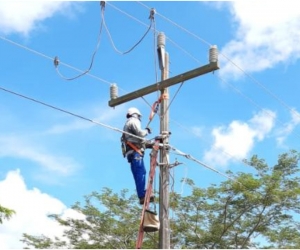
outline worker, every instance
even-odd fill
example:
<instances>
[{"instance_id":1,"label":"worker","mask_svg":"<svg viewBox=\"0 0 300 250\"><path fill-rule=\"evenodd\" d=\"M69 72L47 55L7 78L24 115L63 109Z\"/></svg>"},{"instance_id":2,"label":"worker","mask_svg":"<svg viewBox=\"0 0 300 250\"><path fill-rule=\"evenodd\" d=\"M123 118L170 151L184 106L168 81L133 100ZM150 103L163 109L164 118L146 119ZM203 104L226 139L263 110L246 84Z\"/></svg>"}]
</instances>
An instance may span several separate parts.
<instances>
[{"instance_id":1,"label":"worker","mask_svg":"<svg viewBox=\"0 0 300 250\"><path fill-rule=\"evenodd\" d=\"M136 187L137 195L139 199L139 203L143 206L145 197L146 171L143 158L145 149L144 140L125 133L122 135L123 141L126 145L126 149L125 156L130 164ZM151 134L151 130L148 126L144 129L141 129L141 119L142 115L138 109L134 107L128 109L126 116L127 120L124 126L124 132L126 132L142 138L146 137L149 134ZM150 202L154 202L154 197L155 196L151 195Z\"/></svg>"}]
</instances>

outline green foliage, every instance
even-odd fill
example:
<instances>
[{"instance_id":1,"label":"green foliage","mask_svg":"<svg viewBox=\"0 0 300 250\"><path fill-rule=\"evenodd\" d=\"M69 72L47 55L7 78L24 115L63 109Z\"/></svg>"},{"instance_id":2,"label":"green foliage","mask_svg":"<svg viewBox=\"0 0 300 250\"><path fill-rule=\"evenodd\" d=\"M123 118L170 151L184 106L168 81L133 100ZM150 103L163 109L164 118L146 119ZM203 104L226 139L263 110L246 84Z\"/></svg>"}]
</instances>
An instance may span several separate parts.
<instances>
[{"instance_id":1,"label":"green foliage","mask_svg":"<svg viewBox=\"0 0 300 250\"><path fill-rule=\"evenodd\" d=\"M101 193L95 192L85 197L85 203L83 207L78 201L72 208L78 212L85 215L85 219L63 219L58 215L49 215L55 220L67 228L64 233L65 240L57 239L52 240L43 235L37 237L24 234L22 240L27 246L35 248L66 248L89 249L122 249L135 248L141 213L141 207L138 203L135 195L127 197L128 190L124 190L119 194L113 193L111 189L105 188ZM153 236L150 234L145 236L144 248L154 248L155 242L148 238Z\"/></svg>"},{"instance_id":2,"label":"green foliage","mask_svg":"<svg viewBox=\"0 0 300 250\"><path fill-rule=\"evenodd\" d=\"M212 185L207 188L197 187L192 180L184 180L191 189L190 195L184 197L175 193L170 193L170 208L172 212L170 217L171 237L171 248L209 249L214 248L224 249L237 248L300 248L300 224L299 219L300 205L299 198L300 192L298 160L300 155L295 151L280 155L275 166L269 167L263 159L253 156L248 163L256 170L255 174L239 172L234 175L228 171L232 178L217 185ZM85 220L68 219L64 220L58 215L51 216L61 224L67 227L64 234L65 240L57 239L52 240L44 236L32 236L24 234L23 240L29 247L42 248L135 248L135 244L140 220L141 208L137 203L136 195L127 197L128 190L123 190L121 194L117 194L106 188L101 194L96 192L86 197L84 207L79 202L73 206L75 210L85 215ZM158 233L145 234L143 248L157 248ZM259 238L263 243L259 244Z\"/></svg>"},{"instance_id":3,"label":"green foliage","mask_svg":"<svg viewBox=\"0 0 300 250\"><path fill-rule=\"evenodd\" d=\"M15 215L15 211L4 207L0 205L0 224L4 223L3 222L3 219L9 219L11 218L14 213Z\"/></svg>"}]
</instances>

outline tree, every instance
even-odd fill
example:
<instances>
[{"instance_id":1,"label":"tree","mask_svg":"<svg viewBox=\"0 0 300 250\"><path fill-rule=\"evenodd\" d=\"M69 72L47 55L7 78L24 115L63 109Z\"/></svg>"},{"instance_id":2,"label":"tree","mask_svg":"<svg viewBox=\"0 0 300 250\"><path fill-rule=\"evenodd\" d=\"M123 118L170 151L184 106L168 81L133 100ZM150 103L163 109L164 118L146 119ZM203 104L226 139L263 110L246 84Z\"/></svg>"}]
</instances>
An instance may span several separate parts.
<instances>
[{"instance_id":1,"label":"tree","mask_svg":"<svg viewBox=\"0 0 300 250\"><path fill-rule=\"evenodd\" d=\"M197 187L191 179L187 181L192 193L184 197L175 193L171 193L170 206L174 214L171 219L171 244L172 248L254 248L300 248L300 224L298 216L300 211L299 194L300 196L299 170L298 163L300 155L294 150L279 156L277 164L270 168L264 160L259 158L255 155L247 163L255 169L255 174L239 172L235 174L227 172L235 181L230 179L223 182L219 185L212 185L207 188ZM135 196L126 197L129 190L123 190L119 196L106 187L101 194L95 192L86 197L84 208L78 203L72 207L86 216L85 220L63 219L58 215L51 216L62 225L68 227L65 231L65 240L59 239L52 240L44 236L32 236L25 234L22 240L29 246L39 248L134 248L139 224L141 209L137 204ZM146 234L143 244L143 248L157 248L157 233Z\"/></svg>"},{"instance_id":2,"label":"tree","mask_svg":"<svg viewBox=\"0 0 300 250\"><path fill-rule=\"evenodd\" d=\"M85 220L71 219L64 220L58 215L50 215L61 225L67 227L64 234L65 240L57 238L53 240L43 235L39 236L32 236L24 233L22 240L27 246L37 248L77 248L100 249L110 249L115 248L120 249L135 248L138 226L140 222L141 210L141 206L137 204L136 195L132 195L128 197L128 190L122 190L121 194L113 193L111 189L104 188L101 194L95 192L85 197L85 204L83 207L78 201L72 208L85 215ZM145 248L154 248L153 240L149 241L150 234L146 236L143 246Z\"/></svg>"},{"instance_id":3,"label":"tree","mask_svg":"<svg viewBox=\"0 0 300 250\"><path fill-rule=\"evenodd\" d=\"M206 189L197 188L191 180L189 183L192 188L192 194L186 197L176 197L176 202L172 203L178 217L174 224L173 231L175 236L174 247L199 248L256 248L261 247L256 239L259 238L263 243L264 248L270 247L275 248L300 248L299 228L300 224L295 215L299 213L300 209L299 196L300 192L299 177L299 168L297 164L299 160L299 154L295 150L279 156L277 164L273 167L269 167L265 161L254 155L248 163L256 169L256 174L248 174L240 172L236 174L236 181L228 180L220 184L220 186L213 185Z\"/></svg>"},{"instance_id":4,"label":"tree","mask_svg":"<svg viewBox=\"0 0 300 250\"><path fill-rule=\"evenodd\" d=\"M15 214L15 211L4 207L0 205L0 224L2 224L4 219L10 219L13 214Z\"/></svg>"}]
</instances>

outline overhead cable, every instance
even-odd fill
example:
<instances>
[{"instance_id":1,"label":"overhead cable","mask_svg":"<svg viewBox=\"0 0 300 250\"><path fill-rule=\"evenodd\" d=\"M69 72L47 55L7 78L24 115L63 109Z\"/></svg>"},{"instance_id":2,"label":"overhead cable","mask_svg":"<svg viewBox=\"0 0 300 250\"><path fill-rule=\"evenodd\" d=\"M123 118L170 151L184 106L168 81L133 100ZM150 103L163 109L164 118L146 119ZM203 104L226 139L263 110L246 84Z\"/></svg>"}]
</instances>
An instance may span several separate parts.
<instances>
[{"instance_id":1,"label":"overhead cable","mask_svg":"<svg viewBox=\"0 0 300 250\"><path fill-rule=\"evenodd\" d=\"M114 5L110 3L106 3L121 13L127 16L137 22L147 27L149 26L145 23L141 21L135 17L124 11ZM166 39L171 42L171 43L182 51L187 55L197 62L199 63L200 61L178 44L167 36L166 35ZM157 30L154 32L158 33L161 31ZM149 9L151 9L150 7Z\"/></svg>"},{"instance_id":2,"label":"overhead cable","mask_svg":"<svg viewBox=\"0 0 300 250\"><path fill-rule=\"evenodd\" d=\"M5 37L1 36L0 35L0 39L7 42L12 44L16 46L26 50L39 56L43 57L52 61L53 61L53 57L48 56L42 53L28 47L11 40ZM95 79L103 82L108 84L112 84L113 83L109 81L101 78L92 74L88 73L86 74L90 76L90 77L95 78ZM59 62L59 64L63 65L78 72L85 72L82 70L77 68L63 62Z\"/></svg>"},{"instance_id":3,"label":"overhead cable","mask_svg":"<svg viewBox=\"0 0 300 250\"><path fill-rule=\"evenodd\" d=\"M199 64L201 62L196 58L193 56L170 38L171 37L166 36L166 40L167 39L175 46L186 54ZM147 26L147 24L146 24L135 17L120 9L114 5L110 3L106 3L109 5L114 8L118 11L132 19L137 22L145 26ZM231 158L233 158L237 161L239 161L243 163L244 165L248 165L243 161L231 155L223 150L219 150L222 152L226 154ZM171 120L187 130L182 124L180 124L174 120L171 119ZM147 104L151 107L151 105L142 97ZM155 31L155 27L154 29L154 33L158 33L160 31ZM156 82L158 82L157 78L156 77ZM155 54L155 59L156 57L156 52ZM146 7L149 9L151 8ZM179 91L178 89L177 93Z\"/></svg>"},{"instance_id":4,"label":"overhead cable","mask_svg":"<svg viewBox=\"0 0 300 250\"><path fill-rule=\"evenodd\" d=\"M221 55L232 64L237 68L251 80L257 85L261 88L274 99L278 102L285 108L292 113L299 117L300 117L300 114L297 112L276 95L260 82L254 78L251 74L248 73L241 67L227 56L223 53L218 53ZM169 22L180 29L199 40L203 43L209 46L212 46L209 42L202 38L196 35L187 29L168 18L158 12L156 14ZM143 3L139 1L136 1L140 4L148 9L149 9L149 7Z\"/></svg>"},{"instance_id":5,"label":"overhead cable","mask_svg":"<svg viewBox=\"0 0 300 250\"><path fill-rule=\"evenodd\" d=\"M31 101L42 105L53 109L70 115L84 120L92 123L112 130L121 133L127 134L134 137L142 140L145 141L145 138L141 137L135 135L122 130L103 123L99 122L93 120L66 110L62 109L46 103L30 97L24 95L16 92L12 91L0 86L0 90L1 90L6 92L17 96ZM240 184L246 188L247 188L244 184L217 170L198 160L189 154L184 153L172 146L168 144L169 145L160 144L161 147L167 146L177 154L186 157L186 158L195 162L201 165L206 168L215 172L220 175L224 176L228 179Z\"/></svg>"},{"instance_id":6,"label":"overhead cable","mask_svg":"<svg viewBox=\"0 0 300 250\"><path fill-rule=\"evenodd\" d=\"M280 123L281 125L285 125L285 123L280 119L271 113L270 111L263 108L253 100L242 92L242 91L237 88L231 84L229 83L219 76L215 76L218 78L224 83L226 84L239 94L246 99L251 103L257 108L265 112L268 116L272 118L276 121ZM297 135L300 139L300 134L296 132L294 132L296 136ZM299 115L296 111L293 110L293 111Z\"/></svg>"},{"instance_id":7,"label":"overhead cable","mask_svg":"<svg viewBox=\"0 0 300 250\"><path fill-rule=\"evenodd\" d=\"M102 18L101 22L96 46L92 54L91 60L89 68L80 74L74 77L68 78L61 74L58 68L59 64L59 59L57 55L54 59L54 64L56 71L60 77L61 77L65 80L71 81L83 76L90 72L91 69L93 65L95 56L98 50L100 45L100 41L102 30L104 20ZM101 9L101 15L103 18L104 14L105 5L102 0L100 3Z\"/></svg>"},{"instance_id":8,"label":"overhead cable","mask_svg":"<svg viewBox=\"0 0 300 250\"><path fill-rule=\"evenodd\" d=\"M124 133L139 139L145 139L140 137L122 130L117 128L115 128L106 124L99 122L93 120L80 115L74 113L54 106L30 97L24 95L16 92L12 91L0 86L0 90L4 91L17 96L31 101L42 105L53 109L70 115L90 122L94 124L99 125L112 130L122 133Z\"/></svg>"},{"instance_id":9,"label":"overhead cable","mask_svg":"<svg viewBox=\"0 0 300 250\"><path fill-rule=\"evenodd\" d=\"M132 46L131 48L126 51L123 52L116 48L115 44L113 40L110 32L106 24L104 16L104 14L102 11L102 15L103 25L108 35L110 41L112 45L112 46L116 52L122 55L128 54L129 53L139 45L143 40L149 32L151 29L154 22L154 18L155 10L153 9L151 9L149 18L150 20L150 24L147 30L143 36L139 39L137 43Z\"/></svg>"},{"instance_id":10,"label":"overhead cable","mask_svg":"<svg viewBox=\"0 0 300 250\"><path fill-rule=\"evenodd\" d=\"M170 145L170 149L174 151L175 153L184 157L195 162L204 167L226 178L228 178L227 179L239 184L250 191L249 187L246 186L246 185L239 181L219 171L195 158L189 154L184 153L177 149L171 146ZM260 194L262 194L258 191L250 190L256 192Z\"/></svg>"}]
</instances>

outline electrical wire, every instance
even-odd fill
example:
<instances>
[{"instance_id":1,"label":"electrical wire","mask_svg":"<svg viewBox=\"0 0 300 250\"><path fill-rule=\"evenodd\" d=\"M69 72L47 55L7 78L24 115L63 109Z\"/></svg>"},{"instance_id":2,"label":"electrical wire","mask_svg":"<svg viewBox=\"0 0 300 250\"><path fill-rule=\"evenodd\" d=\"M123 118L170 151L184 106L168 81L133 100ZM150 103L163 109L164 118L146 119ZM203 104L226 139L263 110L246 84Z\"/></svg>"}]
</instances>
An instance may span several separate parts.
<instances>
[{"instance_id":1,"label":"electrical wire","mask_svg":"<svg viewBox=\"0 0 300 250\"><path fill-rule=\"evenodd\" d=\"M174 100L179 92L184 83L184 81L182 82L181 83L179 87L173 97L171 101L167 107L164 113L161 118L162 120L163 118L166 114Z\"/></svg>"},{"instance_id":2,"label":"electrical wire","mask_svg":"<svg viewBox=\"0 0 300 250\"><path fill-rule=\"evenodd\" d=\"M104 19L102 18L101 22L96 46L92 54L91 61L89 66L87 70L86 70L80 74L74 77L68 78L61 74L58 68L59 64L59 58L56 56L54 59L54 63L56 71L60 77L64 79L64 80L71 81L83 76L90 72L90 71L92 68L94 61L95 56L98 51L100 44L101 37L103 24L104 23ZM102 0L100 3L101 9L101 15L103 18L104 14L105 4Z\"/></svg>"},{"instance_id":3,"label":"electrical wire","mask_svg":"<svg viewBox=\"0 0 300 250\"><path fill-rule=\"evenodd\" d=\"M123 55L127 54L134 50L143 40L149 32L151 30L154 20L154 13L155 13L153 9L151 9L149 18L150 20L150 24L147 30L143 36L139 39L137 43L132 46L131 48L126 51L123 52L116 48L115 44L113 40L110 32L107 26L105 20L103 12L102 14L102 18L104 27L107 33L112 46L115 51L120 54Z\"/></svg>"},{"instance_id":4,"label":"electrical wire","mask_svg":"<svg viewBox=\"0 0 300 250\"><path fill-rule=\"evenodd\" d=\"M2 36L0 36L0 40L1 38L2 40L10 43L16 46L26 50L40 56L50 60L54 60L50 57L42 53L25 46L15 42ZM86 74L98 80L108 84L110 84L112 83L108 81L98 77L89 73ZM238 161L241 161L243 164L248 165L243 161L231 155L223 150L218 149L222 152L228 155L229 157ZM62 62L59 63L74 70L80 72L85 72L81 70ZM173 120L172 121L174 122L178 125L184 128L185 128L186 131L190 131L187 129L181 124ZM141 97L148 106L151 107L151 103L150 105L144 97ZM119 9L117 8L118 11L120 11L123 13L129 15L125 12L123 12ZM248 96L244 95L242 95L246 98ZM154 35L156 32L154 28L154 30ZM138 19L134 18L134 19L138 21ZM132 16L129 17L133 18ZM248 100L250 99L251 100L249 97Z\"/></svg>"},{"instance_id":5,"label":"electrical wire","mask_svg":"<svg viewBox=\"0 0 300 250\"><path fill-rule=\"evenodd\" d=\"M35 50L23 45L9 39L2 36L0 36L0 39L4 41L14 45L25 50L42 57L50 60L53 61L53 58ZM110 85L114 82L112 82L109 81L94 75L89 73L87 73L85 74L95 79ZM63 62L59 62L60 65L63 65L69 68L82 73L82 75L85 71L82 70L72 66ZM144 102L150 107L151 107L151 104L143 97L141 97ZM118 89L120 89L126 93L129 92L124 89L120 88ZM138 95L137 96L138 98Z\"/></svg>"},{"instance_id":6,"label":"electrical wire","mask_svg":"<svg viewBox=\"0 0 300 250\"><path fill-rule=\"evenodd\" d=\"M204 39L196 35L187 29L181 26L175 22L168 18L158 12L157 11L157 15L161 17L172 24L173 25L177 27L187 33L201 41L207 45L210 46L213 44L211 44ZM150 8L145 4L139 1L135 1L138 3L148 9Z\"/></svg>"},{"instance_id":7,"label":"electrical wire","mask_svg":"<svg viewBox=\"0 0 300 250\"><path fill-rule=\"evenodd\" d=\"M50 104L48 104L42 101L40 101L31 97L26 96L22 94L12 91L0 86L0 90L1 90L14 95L31 101L42 105L50 108L70 115L81 119L92 123L98 125L115 131L121 133L127 134L141 140L145 140L145 138L141 137L135 135L122 130L103 123L96 121L93 120L85 117L63 109L58 107L56 107Z\"/></svg>"},{"instance_id":8,"label":"electrical wire","mask_svg":"<svg viewBox=\"0 0 300 250\"><path fill-rule=\"evenodd\" d=\"M18 47L28 51L32 53L42 57L50 60L53 61L53 57L48 56L42 53L28 47L11 40L5 37L1 36L0 35L0 39L4 41L14 45ZM113 83L109 81L101 78L92 74L88 73L87 74L87 75L100 81L108 84L112 84ZM59 64L63 65L78 72L85 72L82 70L77 68L63 62L59 62Z\"/></svg>"},{"instance_id":9,"label":"electrical wire","mask_svg":"<svg viewBox=\"0 0 300 250\"><path fill-rule=\"evenodd\" d=\"M244 74L262 89L274 99L283 106L283 107L297 116L300 117L300 114L298 113L281 99L266 87L260 82L254 78L251 74L247 73L246 70L245 70L223 53L219 52L219 55L221 55L227 60ZM188 34L199 40L203 43L209 46L210 46L213 45L204 39L196 35L192 32L185 28L168 18L158 12L156 14L172 24L178 28L182 30ZM136 2L138 3L148 9L150 8L145 4L139 1Z\"/></svg>"},{"instance_id":10,"label":"electrical wire","mask_svg":"<svg viewBox=\"0 0 300 250\"><path fill-rule=\"evenodd\" d=\"M218 53L221 55L229 61L246 75L267 92L283 106L287 109L294 114L297 114L295 115L300 116L300 114L298 113L278 97L269 90L262 84L249 74L247 74L245 70L244 70L231 60L225 55L222 53ZM209 46L211 46L211 43L207 42L206 40L196 35L187 29L181 26L175 22L161 14L157 12L156 13L156 14L169 22L182 30L192 36L196 38L205 44ZM128 16L132 18L140 23L145 24L136 18L134 18L126 13L127 12L122 11L114 6L113 7L115 8ZM151 8L141 2L137 1L137 2L148 9L150 9ZM199 62L199 60L195 58L194 57L195 61ZM242 96L246 97L245 95ZM248 99L249 101L249 98L245 98ZM181 47L179 46L178 46L179 48Z\"/></svg>"},{"instance_id":11,"label":"electrical wire","mask_svg":"<svg viewBox=\"0 0 300 250\"><path fill-rule=\"evenodd\" d=\"M250 191L254 191L248 188L246 185L239 181L221 172L206 164L197 159L189 154L184 153L181 151L171 146L170 145L170 149L174 151L177 155L180 155L188 159L189 160L191 160L204 167L226 178L229 180L233 181L233 182L237 183L245 188ZM262 194L258 191L255 191L256 192L260 194Z\"/></svg>"},{"instance_id":12,"label":"electrical wire","mask_svg":"<svg viewBox=\"0 0 300 250\"><path fill-rule=\"evenodd\" d=\"M144 23L138 19L124 11L118 8L112 4L110 3L109 5L117 10L123 14L143 25L146 26L148 25ZM200 61L185 50L171 39L170 38L166 36L166 40L167 39L174 45L185 53L189 56L195 61L198 63L200 63ZM227 152L223 151L225 150L217 149L219 150L227 155L231 158L237 161L239 161L243 163L243 164L248 166L248 164L243 161L232 155ZM176 124L180 124L175 121L171 119L171 121L175 122ZM148 105L148 106L152 107L151 106L150 104L146 102ZM158 111L159 116L160 115L160 111ZM183 127L185 126L181 125L179 126ZM150 9L149 7L146 8ZM184 128L187 130L189 129ZM183 30L185 30L184 27ZM197 35L196 38L198 38ZM142 5L144 5L143 3ZM158 83L158 80L157 81Z\"/></svg>"},{"instance_id":13,"label":"electrical wire","mask_svg":"<svg viewBox=\"0 0 300 250\"><path fill-rule=\"evenodd\" d=\"M143 25L146 26L148 25L144 23L143 22L136 18L124 11L111 4L109 4L109 5L117 10L123 14ZM166 40L167 39L174 45L185 53L189 56L195 61L198 63L200 62L198 59L193 56L188 52L185 50L171 39L170 38L166 36ZM247 166L250 166L246 162L234 156L223 150L218 148L218 151L219 149L221 153L222 152L227 155L231 158L242 163L243 164ZM144 99L144 100L151 108L151 105ZM161 116L159 109L158 111L158 115ZM155 29L154 28L154 33L156 33ZM171 119L172 121L176 123L175 121ZM150 10L150 9L148 6L147 8ZM216 148L214 145L212 146ZM183 127L182 125L179 126ZM158 82L158 80L155 81ZM159 97L158 98L159 100Z\"/></svg>"},{"instance_id":14,"label":"electrical wire","mask_svg":"<svg viewBox=\"0 0 300 250\"><path fill-rule=\"evenodd\" d=\"M1 39L12 43L18 46L26 49L41 56L43 56L47 58L47 59L51 59L52 61L52 58L46 56L40 53L33 50L31 50L27 48L24 46L20 46L19 44L15 43L10 40L7 39L3 37L0 37ZM81 118L92 122L95 123L95 122L89 119L81 117L82 116L77 116L80 117ZM115 129L113 129L119 132L123 132L123 131ZM9 92L9 91L2 88L1 89L8 92ZM72 113L63 111L63 112L68 113L73 115ZM111 82L105 81L103 82L109 83ZM61 111L63 110L57 109ZM51 105L48 106L51 107ZM103 81L102 78L101 80ZM151 106L150 104L149 106ZM78 115L74 115L76 116Z\"/></svg>"},{"instance_id":15,"label":"electrical wire","mask_svg":"<svg viewBox=\"0 0 300 250\"><path fill-rule=\"evenodd\" d=\"M92 123L112 130L120 133L124 133L139 139L141 140L145 140L145 138L141 137L135 135L122 130L103 123L95 121L91 119L85 117L66 110L54 106L38 100L31 97L26 96L22 94L12 91L0 86L0 90L1 90L14 95L28 100L42 105L50 108L70 115L81 119ZM215 169L200 161L195 158L189 154L183 153L183 152L168 144L167 146L177 154L183 156L188 159L193 161L210 170L211 170L216 173L223 176L232 181L238 183L246 188L247 188L244 184ZM160 144L161 148L165 148L166 144ZM169 160L167 157L167 164L166 162L167 167L170 165ZM165 150L162 152L165 153ZM160 178L161 180L161 175Z\"/></svg>"},{"instance_id":16,"label":"electrical wire","mask_svg":"<svg viewBox=\"0 0 300 250\"><path fill-rule=\"evenodd\" d=\"M106 3L121 13L132 19L137 22L147 27L149 26L145 23L141 21L135 17L122 10L114 5L110 3ZM200 62L200 61L178 44L174 41L168 37L166 35L166 39L171 42L174 46L178 48L188 56L192 58L194 60L198 62ZM156 33L160 32L161 31L157 30ZM150 7L149 9L151 9Z\"/></svg>"},{"instance_id":17,"label":"electrical wire","mask_svg":"<svg viewBox=\"0 0 300 250\"><path fill-rule=\"evenodd\" d=\"M263 108L253 100L249 97L247 96L240 90L219 76L215 76L221 80L219 81L221 81L227 85L239 94L246 99L258 109L259 109L265 112L268 116L272 118L276 121L280 123L281 125L285 125L285 123L280 119L272 114L270 111ZM300 138L300 134L295 131L294 130L294 134ZM296 113L299 115L298 113L294 111Z\"/></svg>"}]
</instances>

